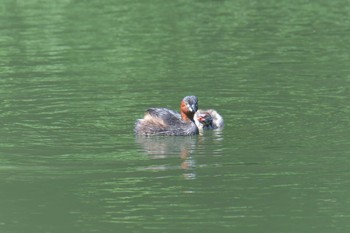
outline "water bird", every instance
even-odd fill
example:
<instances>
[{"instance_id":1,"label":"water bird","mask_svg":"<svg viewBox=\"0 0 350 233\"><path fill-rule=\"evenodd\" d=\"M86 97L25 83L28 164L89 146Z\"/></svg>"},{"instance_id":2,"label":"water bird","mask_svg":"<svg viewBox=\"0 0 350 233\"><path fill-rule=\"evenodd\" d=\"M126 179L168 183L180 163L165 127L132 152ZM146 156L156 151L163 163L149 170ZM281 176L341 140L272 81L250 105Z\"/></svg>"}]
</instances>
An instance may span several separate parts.
<instances>
[{"instance_id":1,"label":"water bird","mask_svg":"<svg viewBox=\"0 0 350 233\"><path fill-rule=\"evenodd\" d=\"M208 129L214 129L223 128L224 124L223 118L222 117L217 111L213 109L209 109L205 110L200 109L195 113L194 118L195 123L199 129L199 130Z\"/></svg>"},{"instance_id":2,"label":"water bird","mask_svg":"<svg viewBox=\"0 0 350 233\"><path fill-rule=\"evenodd\" d=\"M154 135L195 135L199 133L198 128L193 118L195 113L198 109L198 98L195 96L187 96L182 99L180 106L180 113L166 108L150 108L146 111L143 119L138 119L135 124L135 130L136 135L147 135L145 136Z\"/></svg>"}]
</instances>

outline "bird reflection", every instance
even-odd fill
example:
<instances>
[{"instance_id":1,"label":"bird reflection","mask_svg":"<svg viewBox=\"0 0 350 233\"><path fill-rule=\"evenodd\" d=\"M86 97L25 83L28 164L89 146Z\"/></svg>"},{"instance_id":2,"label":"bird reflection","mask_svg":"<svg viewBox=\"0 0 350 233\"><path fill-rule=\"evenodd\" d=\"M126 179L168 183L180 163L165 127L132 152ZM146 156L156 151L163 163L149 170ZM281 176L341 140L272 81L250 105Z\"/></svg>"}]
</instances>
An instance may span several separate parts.
<instances>
[{"instance_id":1,"label":"bird reflection","mask_svg":"<svg viewBox=\"0 0 350 233\"><path fill-rule=\"evenodd\" d=\"M198 139L196 136L190 137L178 137L174 136L170 137L151 137L137 136L136 141L143 149L143 150L153 158L163 158L171 156L175 156L180 155L181 158L186 157L192 152L193 152L196 146Z\"/></svg>"},{"instance_id":2,"label":"bird reflection","mask_svg":"<svg viewBox=\"0 0 350 233\"><path fill-rule=\"evenodd\" d=\"M222 130L205 130L203 134L189 137L171 136L172 137L156 136L149 137L143 136L136 136L136 143L140 145L141 150L148 154L150 159L163 159L180 157L181 161L180 166L176 166L176 169L181 168L184 172L184 179L195 179L196 175L195 171L196 167L196 162L194 154L201 155L209 155L207 154L216 155L222 153L223 141L223 137ZM166 170L173 169L170 165L157 165L144 168L148 170Z\"/></svg>"},{"instance_id":3,"label":"bird reflection","mask_svg":"<svg viewBox=\"0 0 350 233\"><path fill-rule=\"evenodd\" d=\"M198 143L198 136L188 137L151 137L137 136L136 141L145 152L153 159L160 159L172 157L180 157L182 161L181 162L180 167L185 170L184 177L187 179L195 179L195 174L194 170L195 166L195 161L192 155L196 148ZM153 168L151 169L162 170L168 169L163 166L158 166Z\"/></svg>"}]
</instances>

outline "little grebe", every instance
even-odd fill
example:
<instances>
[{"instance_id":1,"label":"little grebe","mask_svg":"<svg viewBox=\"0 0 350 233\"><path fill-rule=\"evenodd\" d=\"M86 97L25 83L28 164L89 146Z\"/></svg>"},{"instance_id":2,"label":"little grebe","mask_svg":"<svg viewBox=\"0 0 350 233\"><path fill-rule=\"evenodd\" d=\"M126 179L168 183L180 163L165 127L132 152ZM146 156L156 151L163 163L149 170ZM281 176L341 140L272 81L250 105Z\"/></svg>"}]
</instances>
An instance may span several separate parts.
<instances>
[{"instance_id":1,"label":"little grebe","mask_svg":"<svg viewBox=\"0 0 350 233\"><path fill-rule=\"evenodd\" d=\"M181 102L180 109L180 113L175 111L164 108L151 108L146 111L143 119L136 120L135 128L135 133L138 135L193 135L198 134L198 129L194 121L193 117L198 108L198 100L196 96L186 96Z\"/></svg>"},{"instance_id":2,"label":"little grebe","mask_svg":"<svg viewBox=\"0 0 350 233\"><path fill-rule=\"evenodd\" d=\"M224 122L222 116L216 111L212 109L204 110L199 109L195 114L194 116L194 120L199 130L206 129L214 129L221 128L224 126Z\"/></svg>"}]
</instances>

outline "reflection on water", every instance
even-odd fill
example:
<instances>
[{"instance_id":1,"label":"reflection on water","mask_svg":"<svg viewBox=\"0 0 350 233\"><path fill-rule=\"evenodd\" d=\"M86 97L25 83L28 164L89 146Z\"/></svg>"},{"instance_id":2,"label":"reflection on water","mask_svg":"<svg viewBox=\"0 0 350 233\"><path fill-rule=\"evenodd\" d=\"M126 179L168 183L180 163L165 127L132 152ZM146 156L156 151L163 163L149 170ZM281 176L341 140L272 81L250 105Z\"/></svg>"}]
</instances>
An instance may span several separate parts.
<instances>
[{"instance_id":1,"label":"reflection on water","mask_svg":"<svg viewBox=\"0 0 350 233\"><path fill-rule=\"evenodd\" d=\"M181 162L180 167L185 171L183 175L185 179L195 179L195 160L192 155L197 146L198 140L198 136L184 136L186 137L178 136L165 136L161 137L153 136L149 137L143 136L136 136L136 141L142 149L144 151L148 154L151 159L162 159L170 157L177 157L181 158ZM156 166L152 165L144 169L151 170L165 170L172 168L167 165L158 165Z\"/></svg>"},{"instance_id":2,"label":"reflection on water","mask_svg":"<svg viewBox=\"0 0 350 233\"><path fill-rule=\"evenodd\" d=\"M195 151L199 152L201 151L205 151L207 146L215 144L218 145L223 143L223 129L217 129L215 130L205 130L202 135L192 136L187 137L177 136L146 137L142 136L136 136L136 142L140 147L145 152L152 158L154 159L171 157L172 156L178 156L181 158L185 158L191 155ZM218 147L219 149L222 145Z\"/></svg>"},{"instance_id":3,"label":"reflection on water","mask_svg":"<svg viewBox=\"0 0 350 233\"><path fill-rule=\"evenodd\" d=\"M191 155L196 148L198 141L198 136L174 136L170 137L166 136L160 137L153 137L136 136L136 141L145 152L151 156L151 158L163 158L171 156L179 156L183 159Z\"/></svg>"},{"instance_id":4,"label":"reflection on water","mask_svg":"<svg viewBox=\"0 0 350 233\"><path fill-rule=\"evenodd\" d=\"M196 160L194 155L195 151L199 155L202 153L207 154L208 150L212 150L213 155L221 153L223 137L221 128L216 130L204 131L202 135L192 136L159 136L161 137L153 136L149 137L145 136L136 136L136 142L142 150L148 155L150 159L165 159L177 157L181 159L181 163L179 167L185 171L184 176L187 179L192 179L196 178L195 170L196 166ZM175 169L166 165L158 165L156 166L152 165L144 169L156 170L160 170ZM214 144L216 146L213 148L208 148L208 146L213 147Z\"/></svg>"}]
</instances>

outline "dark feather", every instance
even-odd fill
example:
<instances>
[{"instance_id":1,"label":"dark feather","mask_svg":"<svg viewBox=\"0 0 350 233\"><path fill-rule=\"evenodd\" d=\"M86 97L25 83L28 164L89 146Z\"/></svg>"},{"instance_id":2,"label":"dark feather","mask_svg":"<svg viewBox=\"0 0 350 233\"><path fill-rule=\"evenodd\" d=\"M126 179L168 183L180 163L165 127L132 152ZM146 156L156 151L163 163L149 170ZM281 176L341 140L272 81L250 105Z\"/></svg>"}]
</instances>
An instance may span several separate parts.
<instances>
[{"instance_id":1,"label":"dark feather","mask_svg":"<svg viewBox=\"0 0 350 233\"><path fill-rule=\"evenodd\" d=\"M172 125L180 121L181 121L181 116L178 112L164 108L151 108L147 110L146 113L147 114L151 115L153 117L161 118L164 122L165 124Z\"/></svg>"}]
</instances>

